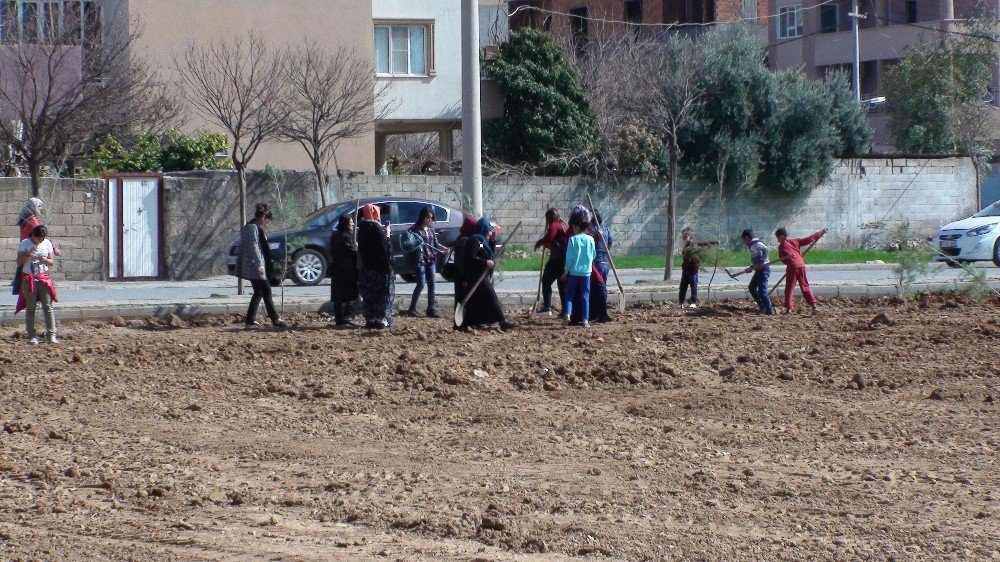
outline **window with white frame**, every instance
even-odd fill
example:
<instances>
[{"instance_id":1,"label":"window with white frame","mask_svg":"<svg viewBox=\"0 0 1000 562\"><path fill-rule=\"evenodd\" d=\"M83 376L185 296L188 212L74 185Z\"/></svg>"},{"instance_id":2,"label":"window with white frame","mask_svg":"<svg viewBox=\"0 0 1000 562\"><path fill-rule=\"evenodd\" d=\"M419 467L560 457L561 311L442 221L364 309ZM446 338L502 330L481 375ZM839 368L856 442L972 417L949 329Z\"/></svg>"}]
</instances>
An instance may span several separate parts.
<instances>
[{"instance_id":1,"label":"window with white frame","mask_svg":"<svg viewBox=\"0 0 1000 562\"><path fill-rule=\"evenodd\" d=\"M375 37L375 58L376 74L386 76L430 76L434 74L433 57L433 24L429 22L377 22L374 29Z\"/></svg>"},{"instance_id":2,"label":"window with white frame","mask_svg":"<svg viewBox=\"0 0 1000 562\"><path fill-rule=\"evenodd\" d=\"M779 39L793 38L802 36L803 32L802 19L802 4L796 4L778 8L778 24L777 35Z\"/></svg>"},{"instance_id":3,"label":"window with white frame","mask_svg":"<svg viewBox=\"0 0 1000 562\"><path fill-rule=\"evenodd\" d=\"M92 46L99 40L101 32L101 20L100 7L95 0L2 0L0 4L0 41L7 44L22 43L57 42L78 45Z\"/></svg>"}]
</instances>

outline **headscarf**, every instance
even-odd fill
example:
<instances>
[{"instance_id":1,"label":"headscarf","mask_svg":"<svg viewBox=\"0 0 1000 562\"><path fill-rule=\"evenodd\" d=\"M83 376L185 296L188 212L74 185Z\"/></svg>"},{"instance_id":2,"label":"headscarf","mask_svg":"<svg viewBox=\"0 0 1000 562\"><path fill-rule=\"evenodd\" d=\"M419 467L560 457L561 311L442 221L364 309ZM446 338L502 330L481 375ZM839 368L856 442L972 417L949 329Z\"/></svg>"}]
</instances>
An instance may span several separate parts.
<instances>
[{"instance_id":1,"label":"headscarf","mask_svg":"<svg viewBox=\"0 0 1000 562\"><path fill-rule=\"evenodd\" d=\"M41 210L44 206L44 203L41 199L32 197L25 202L22 211L20 212L17 225L20 226L24 224L29 218L34 217L38 218L40 216Z\"/></svg>"},{"instance_id":2,"label":"headscarf","mask_svg":"<svg viewBox=\"0 0 1000 562\"><path fill-rule=\"evenodd\" d=\"M472 236L475 232L478 222L476 219L470 216L466 216L461 227L459 232L461 236L466 236L464 237Z\"/></svg>"},{"instance_id":3,"label":"headscarf","mask_svg":"<svg viewBox=\"0 0 1000 562\"><path fill-rule=\"evenodd\" d=\"M570 224L579 226L581 229L585 229L591 223L591 215L589 210L582 205L576 205L573 210L570 217Z\"/></svg>"},{"instance_id":4,"label":"headscarf","mask_svg":"<svg viewBox=\"0 0 1000 562\"><path fill-rule=\"evenodd\" d=\"M373 204L366 204L363 208L362 212L362 216L364 219L371 220L376 222L380 222L381 218L381 213L379 207Z\"/></svg>"},{"instance_id":5,"label":"headscarf","mask_svg":"<svg viewBox=\"0 0 1000 562\"><path fill-rule=\"evenodd\" d=\"M494 255L489 239L490 235L494 232L495 228L487 217L483 217L476 223L473 238L481 242L487 255L487 259L493 259Z\"/></svg>"}]
</instances>

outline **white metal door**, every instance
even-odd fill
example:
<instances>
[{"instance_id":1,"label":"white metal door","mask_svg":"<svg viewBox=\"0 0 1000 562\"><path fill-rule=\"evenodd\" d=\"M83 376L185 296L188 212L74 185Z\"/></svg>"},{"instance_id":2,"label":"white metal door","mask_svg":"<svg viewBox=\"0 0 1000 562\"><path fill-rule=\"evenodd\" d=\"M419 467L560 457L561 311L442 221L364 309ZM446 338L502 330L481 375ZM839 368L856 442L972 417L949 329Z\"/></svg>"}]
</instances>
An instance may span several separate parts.
<instances>
[{"instance_id":1,"label":"white metal door","mask_svg":"<svg viewBox=\"0 0 1000 562\"><path fill-rule=\"evenodd\" d=\"M159 251L160 244L158 179L153 178L133 179L123 178L121 184L122 194L121 201L123 277L127 278L150 277L158 277L160 260Z\"/></svg>"},{"instance_id":2,"label":"white metal door","mask_svg":"<svg viewBox=\"0 0 1000 562\"><path fill-rule=\"evenodd\" d=\"M119 235L119 227L121 223L121 217L118 206L119 204L119 180L114 178L110 178L107 183L108 188L107 193L108 216L107 227L108 239L107 237L108 271L108 277L112 279L116 279L120 277L119 272L119 252L120 248Z\"/></svg>"}]
</instances>

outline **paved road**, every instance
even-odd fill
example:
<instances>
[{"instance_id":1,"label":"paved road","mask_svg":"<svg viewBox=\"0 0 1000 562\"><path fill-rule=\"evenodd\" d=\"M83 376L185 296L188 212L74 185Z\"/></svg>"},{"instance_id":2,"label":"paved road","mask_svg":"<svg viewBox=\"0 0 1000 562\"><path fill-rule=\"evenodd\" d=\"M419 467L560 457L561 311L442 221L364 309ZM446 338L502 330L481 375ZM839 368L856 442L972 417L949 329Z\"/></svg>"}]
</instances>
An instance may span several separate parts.
<instances>
[{"instance_id":1,"label":"paved road","mask_svg":"<svg viewBox=\"0 0 1000 562\"><path fill-rule=\"evenodd\" d=\"M175 303L208 304L237 296L234 277L221 276L197 281L171 282L164 281L121 283L89 282L62 282L57 285L61 305L92 306L132 304L171 304ZM846 285L892 285L896 282L890 265L845 265L841 266L811 266L809 270L810 283L817 286ZM620 274L627 291L654 287L663 284L661 270L622 270ZM503 278L497 287L499 292L534 292L537 287L537 274L532 272L503 273ZM314 287L298 287L289 282L283 287L288 298L320 298L329 294L329 283ZM961 278L961 270L953 270L940 266L934 266L929 275L920 279L927 282L952 281ZM744 286L749 280L747 276L742 276L738 282L731 280L720 271L714 285L720 288L736 288ZM412 292L413 284L398 282L396 286L398 295L406 295ZM439 293L450 294L452 286L439 278ZM772 275L772 284L783 274L783 268L774 268ZM1000 270L991 266L986 271L994 279L1000 276ZM13 307L12 298L0 306L0 311ZM708 274L703 274L701 284L703 291L708 281Z\"/></svg>"}]
</instances>

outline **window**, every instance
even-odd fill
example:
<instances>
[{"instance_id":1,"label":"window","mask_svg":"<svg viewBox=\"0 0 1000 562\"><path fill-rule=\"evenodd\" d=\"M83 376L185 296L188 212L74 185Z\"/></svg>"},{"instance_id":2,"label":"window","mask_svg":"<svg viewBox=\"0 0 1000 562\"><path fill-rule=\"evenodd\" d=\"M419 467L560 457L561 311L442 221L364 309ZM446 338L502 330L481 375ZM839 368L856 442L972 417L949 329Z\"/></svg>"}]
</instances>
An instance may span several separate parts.
<instances>
[{"instance_id":1,"label":"window","mask_svg":"<svg viewBox=\"0 0 1000 562\"><path fill-rule=\"evenodd\" d=\"M101 13L96 1L89 0L7 0L0 2L0 39L4 43L11 44L21 42L27 43L48 42L92 47L96 46L101 36Z\"/></svg>"},{"instance_id":2,"label":"window","mask_svg":"<svg viewBox=\"0 0 1000 562\"><path fill-rule=\"evenodd\" d=\"M643 21L643 5L642 0L626 0L624 3L624 18L628 25L630 31L638 36L640 32Z\"/></svg>"},{"instance_id":3,"label":"window","mask_svg":"<svg viewBox=\"0 0 1000 562\"><path fill-rule=\"evenodd\" d=\"M581 54L588 42L588 11L586 7L570 9L570 20L572 37L578 54Z\"/></svg>"},{"instance_id":4,"label":"window","mask_svg":"<svg viewBox=\"0 0 1000 562\"><path fill-rule=\"evenodd\" d=\"M782 7L778 8L778 27L777 34L779 39L800 37L802 35L801 4Z\"/></svg>"},{"instance_id":5,"label":"window","mask_svg":"<svg viewBox=\"0 0 1000 562\"><path fill-rule=\"evenodd\" d=\"M415 224L421 210L422 209L429 206L433 210L435 222L439 223L448 221L448 211L444 207L437 205L415 202L401 202L397 203L398 216L394 224L405 225L410 225Z\"/></svg>"},{"instance_id":6,"label":"window","mask_svg":"<svg viewBox=\"0 0 1000 562\"><path fill-rule=\"evenodd\" d=\"M820 33L835 33L840 31L840 6L836 4L823 4L820 9Z\"/></svg>"},{"instance_id":7,"label":"window","mask_svg":"<svg viewBox=\"0 0 1000 562\"><path fill-rule=\"evenodd\" d=\"M890 0L889 5L889 20L894 23L902 23L900 24L914 23L918 22L917 0Z\"/></svg>"},{"instance_id":8,"label":"window","mask_svg":"<svg viewBox=\"0 0 1000 562\"><path fill-rule=\"evenodd\" d=\"M432 54L432 28L429 24L402 22L389 24L379 24L375 26L376 73L381 75L404 76L422 76L433 75Z\"/></svg>"}]
</instances>

